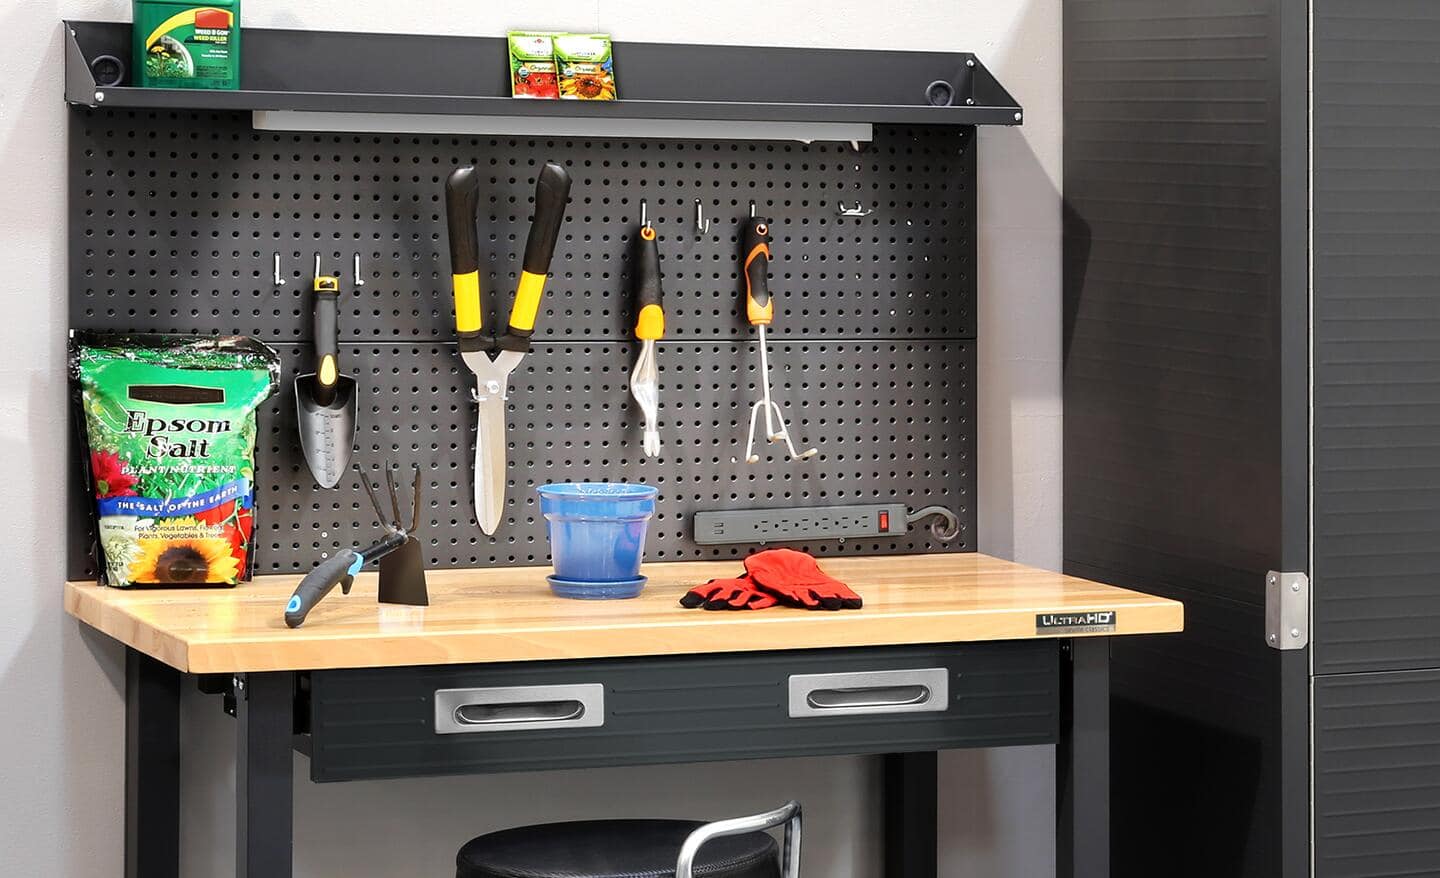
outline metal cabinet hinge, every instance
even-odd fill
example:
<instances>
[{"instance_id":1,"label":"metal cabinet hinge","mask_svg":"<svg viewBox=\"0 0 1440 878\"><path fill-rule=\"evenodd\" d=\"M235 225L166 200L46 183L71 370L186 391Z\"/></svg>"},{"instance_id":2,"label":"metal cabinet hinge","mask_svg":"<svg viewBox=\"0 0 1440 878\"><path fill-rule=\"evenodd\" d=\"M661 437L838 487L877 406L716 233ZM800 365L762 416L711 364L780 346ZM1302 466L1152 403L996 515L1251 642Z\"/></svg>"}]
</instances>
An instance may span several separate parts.
<instances>
[{"instance_id":1,"label":"metal cabinet hinge","mask_svg":"<svg viewBox=\"0 0 1440 878\"><path fill-rule=\"evenodd\" d=\"M1306 648L1309 641L1310 598L1310 582L1307 574L1300 572L1285 572L1269 571L1266 581L1266 640L1268 645L1278 650L1293 650Z\"/></svg>"}]
</instances>

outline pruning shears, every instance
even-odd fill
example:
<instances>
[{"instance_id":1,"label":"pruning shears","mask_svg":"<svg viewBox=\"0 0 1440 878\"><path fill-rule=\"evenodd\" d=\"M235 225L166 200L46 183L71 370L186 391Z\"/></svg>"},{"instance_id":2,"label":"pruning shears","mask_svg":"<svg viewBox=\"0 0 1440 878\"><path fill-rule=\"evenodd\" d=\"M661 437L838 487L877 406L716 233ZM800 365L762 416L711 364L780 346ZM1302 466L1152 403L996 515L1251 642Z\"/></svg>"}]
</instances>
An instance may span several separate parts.
<instances>
[{"instance_id":1,"label":"pruning shears","mask_svg":"<svg viewBox=\"0 0 1440 878\"><path fill-rule=\"evenodd\" d=\"M570 177L562 165L547 161L537 179L533 219L526 246L523 265L505 331L499 335L484 332L483 321L487 310L479 279L477 215L479 199L479 177L475 166L460 167L451 173L445 184L448 230L452 268L457 339L462 360L475 377L474 398L478 408L474 476L474 498L477 521L487 536L498 530L504 504L506 480L506 401L509 377L529 351L531 339L571 185Z\"/></svg>"}]
</instances>

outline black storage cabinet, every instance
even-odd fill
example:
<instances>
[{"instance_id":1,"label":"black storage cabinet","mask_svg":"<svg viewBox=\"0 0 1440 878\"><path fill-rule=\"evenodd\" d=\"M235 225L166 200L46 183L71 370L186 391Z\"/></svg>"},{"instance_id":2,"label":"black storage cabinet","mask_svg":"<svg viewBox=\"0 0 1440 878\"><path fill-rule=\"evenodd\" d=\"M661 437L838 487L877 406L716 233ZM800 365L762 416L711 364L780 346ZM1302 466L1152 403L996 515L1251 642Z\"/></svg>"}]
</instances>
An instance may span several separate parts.
<instances>
[{"instance_id":1,"label":"black storage cabinet","mask_svg":"<svg viewBox=\"0 0 1440 878\"><path fill-rule=\"evenodd\" d=\"M1440 874L1440 475L1440 63L1440 10L1429 0L1313 0L1285 0L1068 0L1065 7L1066 326L1065 331L1065 563L1070 572L1185 600L1188 624L1183 636L1118 640L1113 648L1114 875L1230 876L1347 878ZM1311 597L1296 650L1267 643L1266 583L1268 571L1307 573Z\"/></svg>"}]
</instances>

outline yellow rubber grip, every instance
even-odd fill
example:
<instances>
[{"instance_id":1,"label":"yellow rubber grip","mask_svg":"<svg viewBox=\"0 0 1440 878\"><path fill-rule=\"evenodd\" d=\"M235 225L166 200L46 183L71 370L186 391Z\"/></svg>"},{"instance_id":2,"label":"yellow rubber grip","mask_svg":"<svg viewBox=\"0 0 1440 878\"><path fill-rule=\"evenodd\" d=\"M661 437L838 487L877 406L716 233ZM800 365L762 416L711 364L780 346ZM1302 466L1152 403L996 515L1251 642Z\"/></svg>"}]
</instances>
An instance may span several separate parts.
<instances>
[{"instance_id":1,"label":"yellow rubber grip","mask_svg":"<svg viewBox=\"0 0 1440 878\"><path fill-rule=\"evenodd\" d=\"M509 321L509 328L514 331L526 333L533 331L546 280L546 275L522 271L518 284Z\"/></svg>"},{"instance_id":2,"label":"yellow rubber grip","mask_svg":"<svg viewBox=\"0 0 1440 878\"><path fill-rule=\"evenodd\" d=\"M318 375L319 384L326 387L334 386L337 381L338 372L335 359L333 356L327 354L322 359Z\"/></svg>"},{"instance_id":3,"label":"yellow rubber grip","mask_svg":"<svg viewBox=\"0 0 1440 878\"><path fill-rule=\"evenodd\" d=\"M663 309L658 305L650 304L643 307L638 317L635 330L636 337L641 340L658 340L664 336L665 322Z\"/></svg>"},{"instance_id":4,"label":"yellow rubber grip","mask_svg":"<svg viewBox=\"0 0 1440 878\"><path fill-rule=\"evenodd\" d=\"M476 333L482 329L482 316L480 304L480 289L479 272L474 272L453 275L453 282L456 330L461 333Z\"/></svg>"}]
</instances>

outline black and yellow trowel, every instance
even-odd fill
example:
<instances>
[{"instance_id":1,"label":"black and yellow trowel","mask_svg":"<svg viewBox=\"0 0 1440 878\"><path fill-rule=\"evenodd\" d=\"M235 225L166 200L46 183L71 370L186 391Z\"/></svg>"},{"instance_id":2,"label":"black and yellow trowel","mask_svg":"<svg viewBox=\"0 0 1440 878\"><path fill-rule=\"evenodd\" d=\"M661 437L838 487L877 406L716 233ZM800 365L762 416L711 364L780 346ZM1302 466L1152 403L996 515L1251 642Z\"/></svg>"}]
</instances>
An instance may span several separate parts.
<instances>
[{"instance_id":1,"label":"black and yellow trowel","mask_svg":"<svg viewBox=\"0 0 1440 878\"><path fill-rule=\"evenodd\" d=\"M335 488L347 470L354 446L357 414L356 384L352 378L340 374L338 360L338 280L332 276L319 274L318 256L314 281L313 330L315 361L314 372L297 375L295 383L299 437L306 461L316 482L323 488Z\"/></svg>"}]
</instances>

